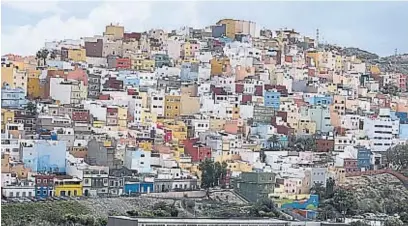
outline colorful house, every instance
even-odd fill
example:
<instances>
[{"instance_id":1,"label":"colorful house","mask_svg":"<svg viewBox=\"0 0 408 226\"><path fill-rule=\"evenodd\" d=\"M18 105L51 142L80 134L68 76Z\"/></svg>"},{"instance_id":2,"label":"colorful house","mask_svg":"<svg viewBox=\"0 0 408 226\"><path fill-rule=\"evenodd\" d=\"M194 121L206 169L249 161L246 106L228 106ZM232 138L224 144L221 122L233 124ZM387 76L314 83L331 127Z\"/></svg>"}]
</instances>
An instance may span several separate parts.
<instances>
[{"instance_id":1,"label":"colorful house","mask_svg":"<svg viewBox=\"0 0 408 226\"><path fill-rule=\"evenodd\" d=\"M82 196L82 192L83 188L81 179L75 178L60 178L62 179L55 178L54 181L55 196L58 197L64 196L77 197Z\"/></svg>"},{"instance_id":2,"label":"colorful house","mask_svg":"<svg viewBox=\"0 0 408 226\"><path fill-rule=\"evenodd\" d=\"M133 182L127 181L129 182L125 182L124 189L125 194L129 194L140 193L149 193L154 192L154 183L152 182Z\"/></svg>"}]
</instances>

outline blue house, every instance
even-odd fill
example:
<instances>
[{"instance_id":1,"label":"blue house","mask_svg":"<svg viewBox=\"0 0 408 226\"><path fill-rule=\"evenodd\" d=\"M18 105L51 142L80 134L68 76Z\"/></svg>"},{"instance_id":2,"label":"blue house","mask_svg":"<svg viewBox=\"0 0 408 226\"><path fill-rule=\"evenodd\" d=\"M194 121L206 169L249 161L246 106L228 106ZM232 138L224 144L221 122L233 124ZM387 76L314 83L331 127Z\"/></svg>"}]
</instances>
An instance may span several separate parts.
<instances>
[{"instance_id":1,"label":"blue house","mask_svg":"<svg viewBox=\"0 0 408 226\"><path fill-rule=\"evenodd\" d=\"M154 192L154 186L153 182L125 182L124 189L125 194L144 193L149 193Z\"/></svg>"},{"instance_id":2,"label":"blue house","mask_svg":"<svg viewBox=\"0 0 408 226\"><path fill-rule=\"evenodd\" d=\"M357 164L358 168L362 169L369 170L372 168L371 165L371 160L372 154L371 150L365 147L358 147L357 160Z\"/></svg>"},{"instance_id":3,"label":"blue house","mask_svg":"<svg viewBox=\"0 0 408 226\"><path fill-rule=\"evenodd\" d=\"M198 78L198 72L199 66L197 63L193 63L188 62L181 64L181 68L180 77L181 81L196 81Z\"/></svg>"},{"instance_id":4,"label":"blue house","mask_svg":"<svg viewBox=\"0 0 408 226\"><path fill-rule=\"evenodd\" d=\"M41 173L66 173L66 160L65 162L66 154L66 143L63 141L39 140L36 140L33 145L28 146L23 148L21 157L24 164L34 172Z\"/></svg>"},{"instance_id":5,"label":"blue house","mask_svg":"<svg viewBox=\"0 0 408 226\"><path fill-rule=\"evenodd\" d=\"M399 133L399 138L402 139L408 139L408 124L400 124Z\"/></svg>"},{"instance_id":6,"label":"blue house","mask_svg":"<svg viewBox=\"0 0 408 226\"><path fill-rule=\"evenodd\" d=\"M400 120L400 124L408 124L408 113L406 112L395 112L395 114Z\"/></svg>"},{"instance_id":7,"label":"blue house","mask_svg":"<svg viewBox=\"0 0 408 226\"><path fill-rule=\"evenodd\" d=\"M305 102L306 102L312 105L328 105L332 104L333 100L333 97L331 96L311 96L313 97L305 98Z\"/></svg>"},{"instance_id":8,"label":"blue house","mask_svg":"<svg viewBox=\"0 0 408 226\"><path fill-rule=\"evenodd\" d=\"M26 106L28 102L25 97L25 91L24 89L19 87L15 88L12 88L8 86L3 86L1 90L1 107L4 108L22 109Z\"/></svg>"},{"instance_id":9,"label":"blue house","mask_svg":"<svg viewBox=\"0 0 408 226\"><path fill-rule=\"evenodd\" d=\"M128 86L135 87L139 87L140 83L140 79L138 76L138 72L136 71L120 71L117 77L117 80L119 80L123 81L123 85L126 87Z\"/></svg>"},{"instance_id":10,"label":"blue house","mask_svg":"<svg viewBox=\"0 0 408 226\"><path fill-rule=\"evenodd\" d=\"M271 107L275 109L275 110L279 110L280 105L280 101L281 93L276 91L266 90L264 96L264 105L267 107Z\"/></svg>"}]
</instances>

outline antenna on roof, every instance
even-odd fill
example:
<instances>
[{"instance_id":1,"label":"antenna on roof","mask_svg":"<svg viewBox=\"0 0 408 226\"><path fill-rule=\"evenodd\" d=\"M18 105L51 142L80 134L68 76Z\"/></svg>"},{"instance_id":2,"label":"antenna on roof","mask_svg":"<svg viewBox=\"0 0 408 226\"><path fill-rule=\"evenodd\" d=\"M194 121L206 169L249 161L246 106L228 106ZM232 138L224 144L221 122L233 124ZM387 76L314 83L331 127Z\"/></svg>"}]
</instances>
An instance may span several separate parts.
<instances>
[{"instance_id":1,"label":"antenna on roof","mask_svg":"<svg viewBox=\"0 0 408 226\"><path fill-rule=\"evenodd\" d=\"M319 30L317 27L316 32L316 38L315 42L316 44L315 48L317 49L319 45Z\"/></svg>"}]
</instances>

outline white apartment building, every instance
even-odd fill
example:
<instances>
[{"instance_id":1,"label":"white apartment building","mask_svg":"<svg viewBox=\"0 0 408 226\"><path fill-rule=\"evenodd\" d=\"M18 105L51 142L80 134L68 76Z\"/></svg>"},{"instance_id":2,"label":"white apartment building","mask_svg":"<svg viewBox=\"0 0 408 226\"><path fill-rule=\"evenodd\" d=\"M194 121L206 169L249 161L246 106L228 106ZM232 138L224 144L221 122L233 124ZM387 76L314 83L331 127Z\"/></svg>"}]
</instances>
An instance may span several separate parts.
<instances>
[{"instance_id":1,"label":"white apartment building","mask_svg":"<svg viewBox=\"0 0 408 226\"><path fill-rule=\"evenodd\" d=\"M141 123L142 121L142 113L144 109L143 108L143 100L142 96L138 95L134 95L130 101L129 99L128 110L133 117L134 122L137 123Z\"/></svg>"},{"instance_id":2,"label":"white apartment building","mask_svg":"<svg viewBox=\"0 0 408 226\"><path fill-rule=\"evenodd\" d=\"M152 114L156 114L158 118L159 117L164 117L164 108L165 100L164 102L165 96L163 93L156 92L150 94L150 110Z\"/></svg>"},{"instance_id":3,"label":"white apartment building","mask_svg":"<svg viewBox=\"0 0 408 226\"><path fill-rule=\"evenodd\" d=\"M139 72L138 76L140 80L140 86L156 86L157 84L157 78L158 78L156 73L152 72Z\"/></svg>"},{"instance_id":4,"label":"white apartment building","mask_svg":"<svg viewBox=\"0 0 408 226\"><path fill-rule=\"evenodd\" d=\"M350 130L359 130L360 120L361 117L359 115L351 114L348 114L340 116L341 118L341 127Z\"/></svg>"},{"instance_id":5,"label":"white apartment building","mask_svg":"<svg viewBox=\"0 0 408 226\"><path fill-rule=\"evenodd\" d=\"M60 102L60 104L80 104L83 99L84 101L87 97L87 87L83 84L82 80L81 82L73 80L68 80L68 81L63 78L51 78L50 81L50 96L51 98Z\"/></svg>"},{"instance_id":6,"label":"white apartment building","mask_svg":"<svg viewBox=\"0 0 408 226\"><path fill-rule=\"evenodd\" d=\"M191 121L194 131L194 137L199 137L199 134L205 132L209 130L209 127L210 123L209 119L192 119Z\"/></svg>"},{"instance_id":7,"label":"white apartment building","mask_svg":"<svg viewBox=\"0 0 408 226\"><path fill-rule=\"evenodd\" d=\"M363 129L366 135L370 140L370 146L373 151L385 151L390 148L393 144L393 140L399 133L399 118L392 118L390 113L390 109L380 109L378 117L374 118L370 118L366 117L364 120L364 124Z\"/></svg>"}]
</instances>

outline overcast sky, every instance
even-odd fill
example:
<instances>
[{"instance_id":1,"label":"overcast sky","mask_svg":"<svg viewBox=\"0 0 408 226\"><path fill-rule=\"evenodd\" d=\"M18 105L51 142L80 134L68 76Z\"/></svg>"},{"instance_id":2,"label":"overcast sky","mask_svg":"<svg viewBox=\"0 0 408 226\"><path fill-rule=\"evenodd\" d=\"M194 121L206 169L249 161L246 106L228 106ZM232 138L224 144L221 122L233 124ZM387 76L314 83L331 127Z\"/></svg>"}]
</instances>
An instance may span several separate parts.
<instances>
[{"instance_id":1,"label":"overcast sky","mask_svg":"<svg viewBox=\"0 0 408 226\"><path fill-rule=\"evenodd\" d=\"M320 40L334 44L357 47L374 52L382 56L393 54L396 47L400 53L408 51L408 2L264 2L237 2L227 1L173 2L169 1L161 2L134 2L125 1L121 2L97 1L46 1L42 2L30 1L26 2L18 1L3 0L1 4L1 34L2 54L11 53L26 55L33 54L44 45L45 41L58 40L66 38L74 39L85 36L89 36L102 33L106 25L112 22L124 25L126 31L143 31L152 28L174 29L185 26L203 27L214 24L221 18L231 18L255 21L259 25L273 30L286 27L295 29L314 38L316 29L320 29Z\"/></svg>"}]
</instances>

